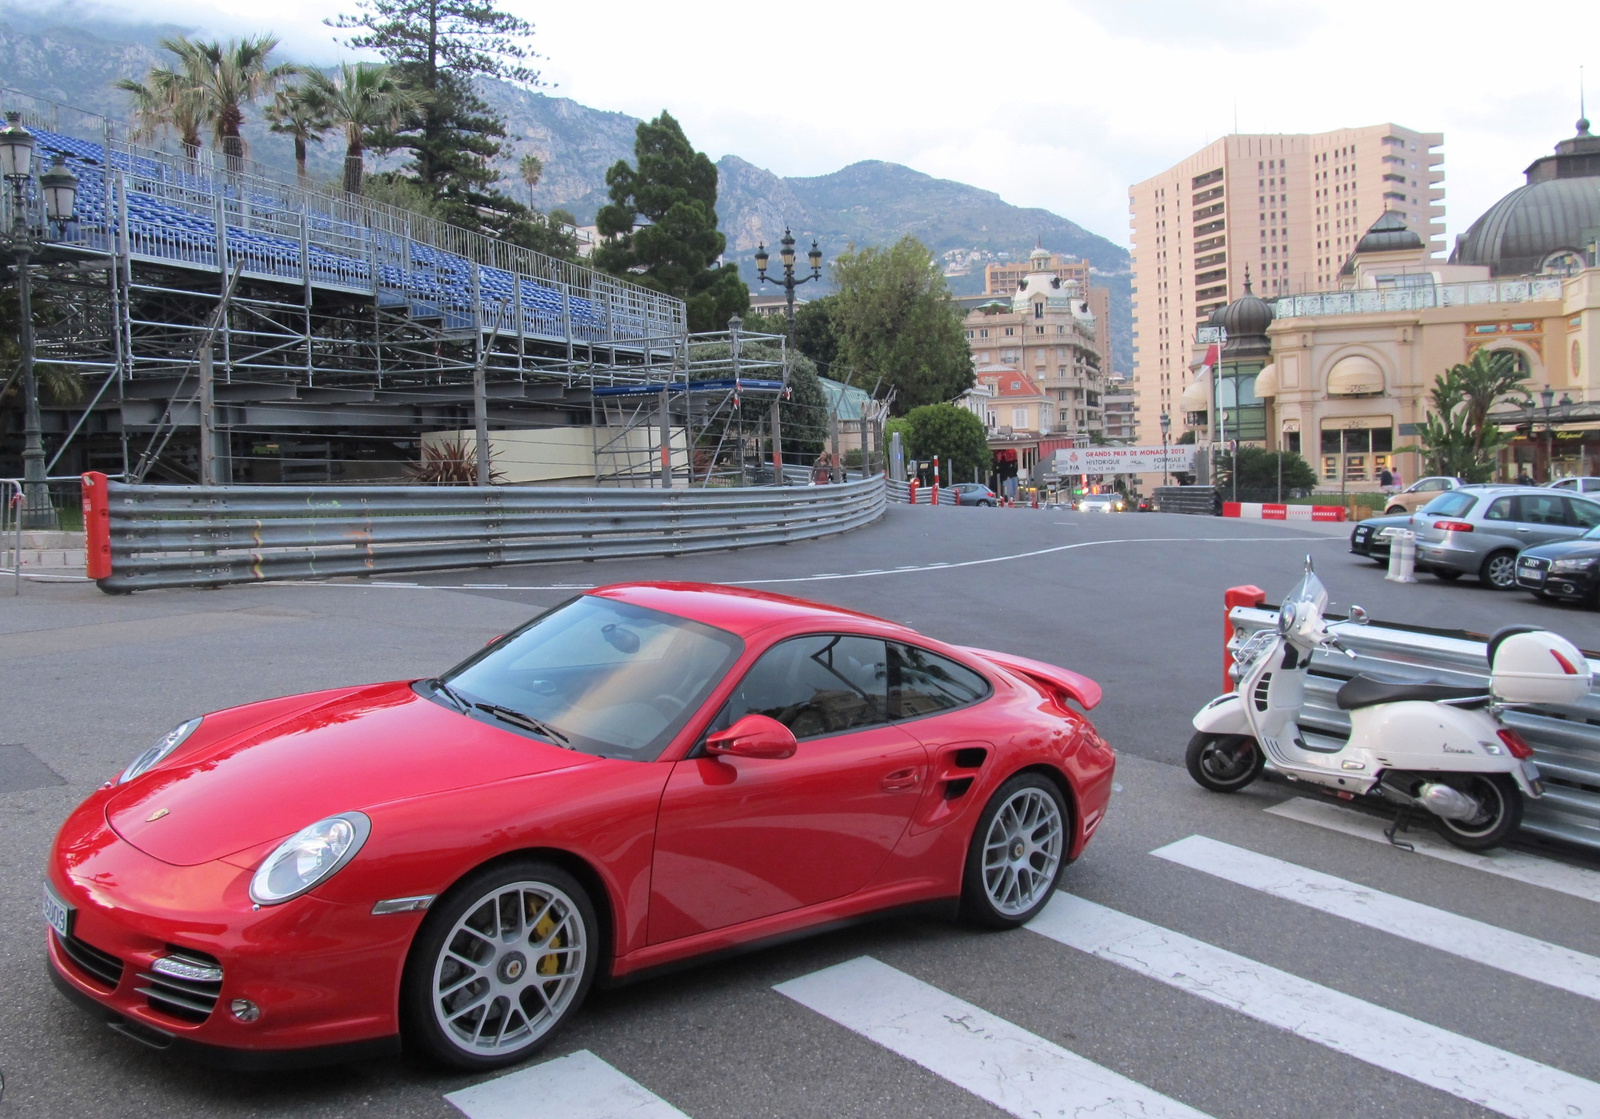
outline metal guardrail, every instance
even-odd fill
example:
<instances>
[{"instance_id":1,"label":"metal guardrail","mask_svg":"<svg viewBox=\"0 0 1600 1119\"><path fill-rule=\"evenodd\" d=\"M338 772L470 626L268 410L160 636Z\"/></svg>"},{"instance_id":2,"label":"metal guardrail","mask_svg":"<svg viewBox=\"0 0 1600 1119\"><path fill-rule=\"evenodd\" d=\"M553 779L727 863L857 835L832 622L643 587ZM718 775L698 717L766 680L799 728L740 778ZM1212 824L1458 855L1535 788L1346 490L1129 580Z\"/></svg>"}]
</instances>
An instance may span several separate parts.
<instances>
[{"instance_id":1,"label":"metal guardrail","mask_svg":"<svg viewBox=\"0 0 1600 1119\"><path fill-rule=\"evenodd\" d=\"M1521 733L1535 751L1534 758L1546 780L1544 797L1528 801L1521 829L1530 833L1600 850L1600 698L1591 681L1600 661L1590 657L1591 691L1578 705L1521 707L1503 713L1504 721ZM1348 714L1337 707L1334 696L1340 686L1358 672L1410 680L1437 680L1489 689L1485 640L1464 632L1456 636L1400 627L1372 624L1341 628L1339 639L1357 654L1356 659L1321 649L1315 654L1306 686L1306 700L1302 722L1312 730L1347 738L1350 725ZM1277 626L1277 611L1236 606L1229 613L1234 629L1230 653L1259 630Z\"/></svg>"},{"instance_id":2,"label":"metal guardrail","mask_svg":"<svg viewBox=\"0 0 1600 1119\"><path fill-rule=\"evenodd\" d=\"M1213 486L1192 485L1156 487L1152 492L1159 512L1209 516L1219 515L1221 510L1217 491Z\"/></svg>"},{"instance_id":3,"label":"metal guardrail","mask_svg":"<svg viewBox=\"0 0 1600 1119\"><path fill-rule=\"evenodd\" d=\"M268 486L232 487L130 485L85 475L85 495L104 494L105 514L88 508L90 573L107 592L355 575L369 575L525 563L684 554L814 538L859 527L882 517L886 495L881 475L839 485L670 490L518 487ZM109 556L98 546L108 537Z\"/></svg>"},{"instance_id":4,"label":"metal guardrail","mask_svg":"<svg viewBox=\"0 0 1600 1119\"><path fill-rule=\"evenodd\" d=\"M888 502L902 504L911 504L909 482L887 479ZM955 506L960 504L955 490L949 487L941 487L939 493L939 506ZM916 501L917 505L932 505L931 487L919 484Z\"/></svg>"}]
</instances>

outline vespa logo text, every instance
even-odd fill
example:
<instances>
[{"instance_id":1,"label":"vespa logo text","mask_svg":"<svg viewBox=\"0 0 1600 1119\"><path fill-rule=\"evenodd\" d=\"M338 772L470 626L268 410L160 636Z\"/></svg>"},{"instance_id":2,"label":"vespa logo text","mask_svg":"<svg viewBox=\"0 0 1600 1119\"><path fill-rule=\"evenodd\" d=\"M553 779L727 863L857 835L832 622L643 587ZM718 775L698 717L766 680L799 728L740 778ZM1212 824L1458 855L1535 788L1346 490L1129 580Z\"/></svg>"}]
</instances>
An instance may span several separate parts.
<instances>
[{"instance_id":1,"label":"vespa logo text","mask_svg":"<svg viewBox=\"0 0 1600 1119\"><path fill-rule=\"evenodd\" d=\"M1443 752L1462 754L1472 754L1476 751L1469 747L1457 747L1445 743L1442 747Z\"/></svg>"}]
</instances>

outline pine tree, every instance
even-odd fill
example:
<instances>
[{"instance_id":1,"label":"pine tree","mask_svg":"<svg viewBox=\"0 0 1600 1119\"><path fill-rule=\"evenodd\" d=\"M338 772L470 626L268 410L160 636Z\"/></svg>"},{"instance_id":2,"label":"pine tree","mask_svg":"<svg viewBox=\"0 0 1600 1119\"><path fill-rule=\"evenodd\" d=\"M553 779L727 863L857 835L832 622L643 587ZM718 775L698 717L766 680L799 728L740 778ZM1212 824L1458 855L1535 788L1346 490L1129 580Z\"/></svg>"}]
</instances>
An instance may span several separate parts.
<instances>
[{"instance_id":1,"label":"pine tree","mask_svg":"<svg viewBox=\"0 0 1600 1119\"><path fill-rule=\"evenodd\" d=\"M495 188L501 174L492 164L501 151L505 124L476 92L474 81L481 76L530 85L539 85L539 73L528 65L538 57L525 43L533 34L532 24L495 8L493 0L358 0L356 12L328 21L331 26L356 31L346 42L352 48L377 51L390 63L396 83L415 94L419 106L394 128L376 130L369 140L371 147L411 152L404 175L427 188L439 199L441 212L453 223L518 242L528 238L517 226L529 222L529 210Z\"/></svg>"},{"instance_id":2,"label":"pine tree","mask_svg":"<svg viewBox=\"0 0 1600 1119\"><path fill-rule=\"evenodd\" d=\"M723 330L731 316L748 311L749 293L733 264L716 265L727 239L717 228L717 168L705 154L695 151L675 119L664 111L657 119L638 125L635 147L636 167L620 160L606 172L611 202L599 209L596 226L605 241L596 247L593 259L598 266L620 276L687 301L688 325L690 332Z\"/></svg>"}]
</instances>

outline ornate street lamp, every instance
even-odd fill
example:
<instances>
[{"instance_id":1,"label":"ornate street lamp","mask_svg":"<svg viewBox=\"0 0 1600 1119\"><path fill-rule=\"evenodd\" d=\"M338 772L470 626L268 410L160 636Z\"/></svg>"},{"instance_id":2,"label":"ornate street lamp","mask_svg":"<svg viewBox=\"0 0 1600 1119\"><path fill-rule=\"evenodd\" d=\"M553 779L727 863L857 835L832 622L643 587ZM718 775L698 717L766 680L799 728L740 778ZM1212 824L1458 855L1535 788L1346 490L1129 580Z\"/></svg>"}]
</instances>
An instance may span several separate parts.
<instances>
[{"instance_id":1,"label":"ornate street lamp","mask_svg":"<svg viewBox=\"0 0 1600 1119\"><path fill-rule=\"evenodd\" d=\"M1167 412L1162 412L1159 421L1162 439L1163 461L1163 487L1169 486L1168 455L1168 440L1171 424L1171 418Z\"/></svg>"},{"instance_id":2,"label":"ornate street lamp","mask_svg":"<svg viewBox=\"0 0 1600 1119\"><path fill-rule=\"evenodd\" d=\"M782 281L765 275L771 258L762 242L759 246L755 258L760 283L771 282L780 286L786 293L786 311L788 340L792 346L794 338L795 289L803 283L820 279L822 254L815 239L808 254L812 274L796 279L794 270L796 259L795 240L787 226L780 244L780 258L784 273Z\"/></svg>"},{"instance_id":3,"label":"ornate street lamp","mask_svg":"<svg viewBox=\"0 0 1600 1119\"><path fill-rule=\"evenodd\" d=\"M28 187L34 176L35 137L21 124L21 113L8 111L6 128L0 130L0 174L11 189L12 223L3 246L15 266L19 305L19 345L24 404L24 506L20 517L23 529L54 529L57 524L55 509L49 497L35 362L35 348L31 301L31 259L47 244L49 229L36 229L29 221ZM46 223L64 224L73 220L78 178L66 167L63 157L58 154L51 168L38 177L38 189L43 198Z\"/></svg>"},{"instance_id":4,"label":"ornate street lamp","mask_svg":"<svg viewBox=\"0 0 1600 1119\"><path fill-rule=\"evenodd\" d=\"M1551 419L1551 412L1555 397L1554 391L1547 385L1540 392L1540 401L1545 414L1546 438L1546 483L1553 481L1553 433Z\"/></svg>"}]
</instances>

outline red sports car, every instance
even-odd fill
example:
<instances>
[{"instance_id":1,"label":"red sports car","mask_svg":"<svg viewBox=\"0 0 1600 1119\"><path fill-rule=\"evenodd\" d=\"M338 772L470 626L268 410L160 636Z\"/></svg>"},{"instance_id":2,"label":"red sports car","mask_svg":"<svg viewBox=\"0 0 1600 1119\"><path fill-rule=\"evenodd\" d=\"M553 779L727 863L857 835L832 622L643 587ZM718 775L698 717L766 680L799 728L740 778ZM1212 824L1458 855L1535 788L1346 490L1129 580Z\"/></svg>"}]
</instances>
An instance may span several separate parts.
<instances>
[{"instance_id":1,"label":"red sports car","mask_svg":"<svg viewBox=\"0 0 1600 1119\"><path fill-rule=\"evenodd\" d=\"M407 1046L458 1068L488 1069L526 1058L577 1010L591 984L913 903L940 903L985 926L1018 926L1038 912L1104 817L1115 759L1083 714L1101 695L1093 681L1061 668L985 650L949 646L872 616L768 594L696 584L630 584L595 590L543 614L440 677L274 699L190 719L73 811L51 850L44 902L51 972L60 989L130 1037L247 1069L348 1060Z\"/></svg>"}]
</instances>

